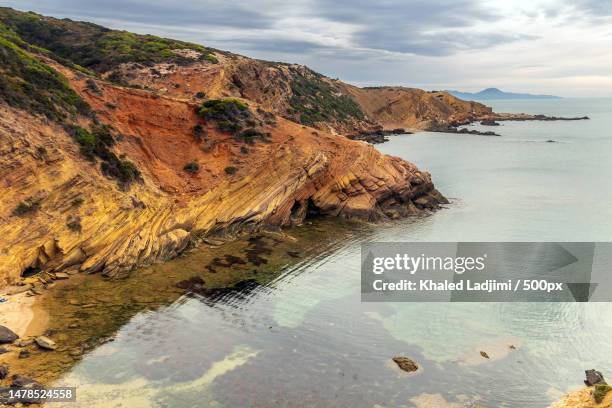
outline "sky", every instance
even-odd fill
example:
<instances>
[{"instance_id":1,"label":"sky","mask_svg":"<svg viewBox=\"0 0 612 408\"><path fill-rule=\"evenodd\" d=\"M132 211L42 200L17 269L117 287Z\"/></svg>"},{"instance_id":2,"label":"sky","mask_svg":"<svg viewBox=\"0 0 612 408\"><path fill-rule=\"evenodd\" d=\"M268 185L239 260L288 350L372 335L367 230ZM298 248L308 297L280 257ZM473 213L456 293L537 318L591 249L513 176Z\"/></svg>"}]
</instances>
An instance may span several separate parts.
<instances>
[{"instance_id":1,"label":"sky","mask_svg":"<svg viewBox=\"0 0 612 408\"><path fill-rule=\"evenodd\" d=\"M188 1L146 0L0 0L0 5L54 16L94 22L108 27L184 40L261 59L304 64L328 76L361 86L396 85L433 89L476 91L489 87L497 87L507 91L551 94L563 96L612 96L612 0L333 0L192 0Z\"/></svg>"}]
</instances>

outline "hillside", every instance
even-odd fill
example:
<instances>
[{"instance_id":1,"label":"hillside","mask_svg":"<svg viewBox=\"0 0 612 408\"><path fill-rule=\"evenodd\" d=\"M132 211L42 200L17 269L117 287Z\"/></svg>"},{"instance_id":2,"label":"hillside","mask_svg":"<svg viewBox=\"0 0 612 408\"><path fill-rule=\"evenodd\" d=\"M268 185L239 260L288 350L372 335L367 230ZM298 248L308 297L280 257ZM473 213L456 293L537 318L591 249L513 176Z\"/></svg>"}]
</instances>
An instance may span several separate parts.
<instances>
[{"instance_id":1,"label":"hillside","mask_svg":"<svg viewBox=\"0 0 612 408\"><path fill-rule=\"evenodd\" d=\"M343 91L346 87L300 66L262 62L192 44L110 30L95 25L0 9L0 170L3 198L0 208L0 233L3 249L0 253L0 287L39 271L77 270L119 276L135 267L172 258L198 239L272 226L295 225L309 217L330 216L376 220L401 217L434 209L445 200L434 188L429 174L398 158L384 156L371 146L334 134L343 130L380 126L365 114L356 99Z\"/></svg>"},{"instance_id":2,"label":"hillside","mask_svg":"<svg viewBox=\"0 0 612 408\"><path fill-rule=\"evenodd\" d=\"M154 91L185 100L198 101L198 95L204 95L208 98L239 97L254 101L263 108L294 122L339 133L351 133L382 128L387 129L402 127L417 130L439 127L449 121L490 113L490 109L480 104L463 102L443 92L428 93L415 89L393 87L375 88L358 88L326 77L300 65L255 60L238 55L184 42L108 29L94 24L53 18L1 8L0 21L29 44L49 50L51 58L81 71L90 72L115 83Z\"/></svg>"}]
</instances>

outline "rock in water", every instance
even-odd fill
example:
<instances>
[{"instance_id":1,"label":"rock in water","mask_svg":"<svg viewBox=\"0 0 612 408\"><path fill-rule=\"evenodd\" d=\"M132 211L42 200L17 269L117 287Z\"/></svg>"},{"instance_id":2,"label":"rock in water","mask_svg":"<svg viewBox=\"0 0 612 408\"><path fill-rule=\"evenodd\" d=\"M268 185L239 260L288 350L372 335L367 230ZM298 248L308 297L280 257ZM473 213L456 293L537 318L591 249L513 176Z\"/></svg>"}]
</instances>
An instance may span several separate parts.
<instances>
[{"instance_id":1,"label":"rock in water","mask_svg":"<svg viewBox=\"0 0 612 408\"><path fill-rule=\"evenodd\" d=\"M7 366L2 365L1 367L0 365L0 380L5 379L7 376L9 372L9 370Z\"/></svg>"},{"instance_id":2,"label":"rock in water","mask_svg":"<svg viewBox=\"0 0 612 408\"><path fill-rule=\"evenodd\" d=\"M588 386L593 386L600 383L605 383L605 380L601 372L591 369L589 370L585 370L586 379L585 379L584 383Z\"/></svg>"},{"instance_id":3,"label":"rock in water","mask_svg":"<svg viewBox=\"0 0 612 408\"><path fill-rule=\"evenodd\" d=\"M0 344L12 343L20 337L11 330L4 326L0 326Z\"/></svg>"},{"instance_id":4,"label":"rock in water","mask_svg":"<svg viewBox=\"0 0 612 408\"><path fill-rule=\"evenodd\" d=\"M407 372L413 372L418 370L419 366L412 360L409 358L400 356L398 357L394 357L393 360L398 366L401 369Z\"/></svg>"},{"instance_id":5,"label":"rock in water","mask_svg":"<svg viewBox=\"0 0 612 408\"><path fill-rule=\"evenodd\" d=\"M484 358L488 359L490 358L488 354L484 351L480 351L480 355Z\"/></svg>"},{"instance_id":6,"label":"rock in water","mask_svg":"<svg viewBox=\"0 0 612 408\"><path fill-rule=\"evenodd\" d=\"M49 350L53 350L57 349L57 345L54 341L49 338L45 336L40 336L35 339L35 340L39 347Z\"/></svg>"}]
</instances>

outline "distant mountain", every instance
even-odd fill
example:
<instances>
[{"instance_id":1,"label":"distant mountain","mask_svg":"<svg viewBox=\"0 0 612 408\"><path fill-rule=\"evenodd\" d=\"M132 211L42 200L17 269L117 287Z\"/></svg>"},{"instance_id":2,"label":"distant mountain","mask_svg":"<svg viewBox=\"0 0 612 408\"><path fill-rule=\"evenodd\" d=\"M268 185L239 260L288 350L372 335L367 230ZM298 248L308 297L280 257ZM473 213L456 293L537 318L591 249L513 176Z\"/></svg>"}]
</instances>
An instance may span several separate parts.
<instances>
[{"instance_id":1,"label":"distant mountain","mask_svg":"<svg viewBox=\"0 0 612 408\"><path fill-rule=\"evenodd\" d=\"M463 92L452 90L446 91L450 94L461 99L468 100L482 100L505 99L561 99L558 96L530 94L526 93L518 93L504 92L497 88L488 88L476 93Z\"/></svg>"}]
</instances>

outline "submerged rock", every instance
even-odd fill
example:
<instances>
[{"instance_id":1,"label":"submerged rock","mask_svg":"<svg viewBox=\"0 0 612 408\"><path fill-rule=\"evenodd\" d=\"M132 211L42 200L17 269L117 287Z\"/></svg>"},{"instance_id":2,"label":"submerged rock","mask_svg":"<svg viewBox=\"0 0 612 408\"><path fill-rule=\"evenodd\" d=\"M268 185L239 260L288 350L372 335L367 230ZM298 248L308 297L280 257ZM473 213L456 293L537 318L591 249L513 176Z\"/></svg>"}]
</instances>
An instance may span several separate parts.
<instances>
[{"instance_id":1,"label":"submerged rock","mask_svg":"<svg viewBox=\"0 0 612 408\"><path fill-rule=\"evenodd\" d=\"M584 383L588 386L592 386L596 384L602 383L606 383L602 373L593 369L589 369L591 370L585 370L586 380L585 378Z\"/></svg>"},{"instance_id":2,"label":"submerged rock","mask_svg":"<svg viewBox=\"0 0 612 408\"><path fill-rule=\"evenodd\" d=\"M392 359L398 366L398 367L404 371L408 372L412 372L417 371L419 367L416 362L409 358L408 357L398 356L399 357L395 357Z\"/></svg>"},{"instance_id":3,"label":"submerged rock","mask_svg":"<svg viewBox=\"0 0 612 408\"><path fill-rule=\"evenodd\" d=\"M481 121L480 124L484 126L499 126L500 124L494 120L489 119L485 119Z\"/></svg>"},{"instance_id":4,"label":"submerged rock","mask_svg":"<svg viewBox=\"0 0 612 408\"><path fill-rule=\"evenodd\" d=\"M0 325L0 344L12 343L19 338L19 336L7 327Z\"/></svg>"}]
</instances>

